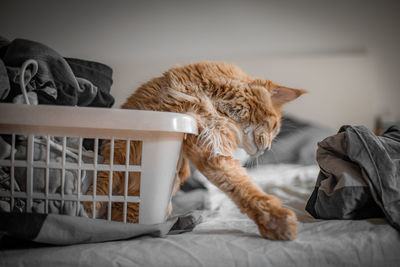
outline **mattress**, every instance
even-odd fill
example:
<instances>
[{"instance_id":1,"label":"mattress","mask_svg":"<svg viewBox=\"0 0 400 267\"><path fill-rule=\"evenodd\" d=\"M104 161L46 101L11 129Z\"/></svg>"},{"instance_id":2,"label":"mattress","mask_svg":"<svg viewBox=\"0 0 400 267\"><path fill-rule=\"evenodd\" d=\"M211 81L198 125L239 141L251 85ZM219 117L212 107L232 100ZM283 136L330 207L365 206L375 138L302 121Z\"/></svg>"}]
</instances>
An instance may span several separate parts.
<instances>
[{"instance_id":1,"label":"mattress","mask_svg":"<svg viewBox=\"0 0 400 267\"><path fill-rule=\"evenodd\" d=\"M209 209L202 211L203 221L190 232L158 238L143 236L135 239L101 243L64 246L53 246L24 249L11 249L0 251L0 266L400 266L400 233L389 225L385 219L379 218L360 220L320 220L312 218L305 210L305 205L314 187L319 168L315 165L272 164L249 169L249 174L266 192L280 197L284 205L294 210L300 222L298 238L293 241L271 241L260 236L256 225L233 204L219 189L206 182L209 192L210 202Z\"/></svg>"}]
</instances>

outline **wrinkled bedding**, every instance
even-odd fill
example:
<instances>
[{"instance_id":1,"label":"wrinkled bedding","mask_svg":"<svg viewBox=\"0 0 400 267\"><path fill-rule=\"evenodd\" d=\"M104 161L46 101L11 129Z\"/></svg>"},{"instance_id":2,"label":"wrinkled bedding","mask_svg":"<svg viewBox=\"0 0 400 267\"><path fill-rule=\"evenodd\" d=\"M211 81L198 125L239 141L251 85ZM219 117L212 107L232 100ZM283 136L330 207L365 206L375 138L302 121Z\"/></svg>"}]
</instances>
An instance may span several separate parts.
<instances>
[{"instance_id":1,"label":"wrinkled bedding","mask_svg":"<svg viewBox=\"0 0 400 267\"><path fill-rule=\"evenodd\" d=\"M174 235L168 235L164 238L156 238L145 236L130 240L57 247L44 247L25 249L13 249L0 251L0 266L400 266L400 234L383 219L353 220L320 220L312 218L304 209L307 201L314 187L319 168L315 165L310 166L290 165L266 165L249 170L250 176L267 192L279 196L283 201L285 206L292 208L296 213L300 222L298 238L293 242L271 241L260 237L256 226L247 216L243 215L227 197L212 185L207 184L210 194L210 209L203 211L203 222L196 226L193 231Z\"/></svg>"}]
</instances>

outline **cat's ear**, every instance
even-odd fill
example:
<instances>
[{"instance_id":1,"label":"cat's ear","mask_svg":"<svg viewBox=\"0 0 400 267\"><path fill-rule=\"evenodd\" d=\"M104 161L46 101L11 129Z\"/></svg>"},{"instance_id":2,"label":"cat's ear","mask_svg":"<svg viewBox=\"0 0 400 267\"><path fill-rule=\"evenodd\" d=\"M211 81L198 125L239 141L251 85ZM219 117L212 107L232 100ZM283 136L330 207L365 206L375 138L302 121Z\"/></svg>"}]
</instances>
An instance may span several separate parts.
<instances>
[{"instance_id":1,"label":"cat's ear","mask_svg":"<svg viewBox=\"0 0 400 267\"><path fill-rule=\"evenodd\" d=\"M303 94L308 92L307 91L302 89L296 89L285 87L276 87L270 91L271 95L271 99L274 105L279 106L280 106L297 98Z\"/></svg>"},{"instance_id":2,"label":"cat's ear","mask_svg":"<svg viewBox=\"0 0 400 267\"><path fill-rule=\"evenodd\" d=\"M250 119L250 112L248 108L239 103L234 103L233 101L225 100L218 100L216 104L218 110L234 120L238 122L246 121Z\"/></svg>"}]
</instances>

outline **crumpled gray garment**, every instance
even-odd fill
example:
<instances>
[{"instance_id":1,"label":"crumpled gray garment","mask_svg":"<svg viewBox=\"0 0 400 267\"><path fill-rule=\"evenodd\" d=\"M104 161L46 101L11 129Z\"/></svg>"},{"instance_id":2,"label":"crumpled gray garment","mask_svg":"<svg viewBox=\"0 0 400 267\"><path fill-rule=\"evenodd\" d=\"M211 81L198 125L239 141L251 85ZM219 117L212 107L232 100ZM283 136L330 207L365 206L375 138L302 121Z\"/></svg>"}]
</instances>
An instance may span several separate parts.
<instances>
[{"instance_id":1,"label":"crumpled gray garment","mask_svg":"<svg viewBox=\"0 0 400 267\"><path fill-rule=\"evenodd\" d=\"M68 58L63 58L58 52L43 44L34 41L21 39L16 39L11 42L0 36L0 98L1 102L11 102L16 95L21 94L21 90L20 77L22 76L26 84L27 91L35 91L38 95L39 104L68 105L73 106L77 105L84 106L111 107L114 102L114 98L109 93L112 82L112 69L104 64L84 60ZM21 75L21 66L28 61L34 61L37 68L27 68L25 72Z\"/></svg>"},{"instance_id":2,"label":"crumpled gray garment","mask_svg":"<svg viewBox=\"0 0 400 267\"><path fill-rule=\"evenodd\" d=\"M11 68L19 68L25 60L32 59L38 63L38 72L34 74L35 78L34 85L35 89L49 87L57 89L58 93L57 97L54 102L56 105L77 105L78 101L77 93L79 88L79 85L74 74L68 64L63 57L54 50L42 44L33 41L21 39L14 39L8 46L3 57L3 61L8 68L8 73L10 81L12 81L15 73Z\"/></svg>"},{"instance_id":3,"label":"crumpled gray garment","mask_svg":"<svg viewBox=\"0 0 400 267\"><path fill-rule=\"evenodd\" d=\"M82 205L77 205L76 201L64 201L62 206L60 200L48 200L48 212L51 213L72 215L87 216L87 215ZM49 181L48 194L60 194L62 189L62 170L58 168L49 168ZM78 193L78 170L66 169L64 183L64 194L69 195ZM42 168L33 168L33 193L45 193L46 187L45 181L46 173L46 169ZM41 162L46 162L46 139L43 137L35 137L34 148L34 161ZM26 184L27 170L23 167L15 167L14 175L15 179L15 187L16 191L21 191L26 192ZM26 160L27 153L26 150L26 140L21 136L16 136L20 139L16 147L15 160ZM82 170L81 175L81 192L85 193L92 182L93 178L93 172ZM49 157L51 162L58 163L62 163L62 152L51 147ZM45 200L34 200L32 206L32 211L38 213L45 213ZM78 148L78 138L67 138L66 148ZM25 212L25 201L19 201L14 207L13 212ZM10 212L10 207L8 201L1 204L1 211ZM67 154L65 160L67 162L77 163L77 160ZM9 189L9 178L7 182L4 177L0 186ZM58 144L62 144L62 140L56 137L52 137L53 141ZM92 158L82 157L83 162L93 162ZM8 202L8 209L6 204ZM0 202L5 202L1 200Z\"/></svg>"},{"instance_id":4,"label":"crumpled gray garment","mask_svg":"<svg viewBox=\"0 0 400 267\"><path fill-rule=\"evenodd\" d=\"M7 66L6 68L10 81L15 84L20 84L19 80L21 75L23 75L26 86L26 91L35 91L39 90L45 93L55 101L57 100L58 95L58 91L54 84L49 82L43 83L43 85L38 85L36 81L39 74L38 72L33 72L32 68L28 67L22 74L20 67L11 67ZM74 77L76 84L77 104L79 106L89 106L93 102L96 97L98 93L98 88L90 81L84 78ZM13 98L13 103L23 103L23 101L16 101L16 98L23 95L19 95ZM34 63L39 66L38 61L30 59ZM34 80L36 82L31 82Z\"/></svg>"},{"instance_id":5,"label":"crumpled gray garment","mask_svg":"<svg viewBox=\"0 0 400 267\"><path fill-rule=\"evenodd\" d=\"M343 126L336 135L327 138L318 144L317 159L321 170L316 183L316 187L307 203L306 210L316 218L329 219L360 219L384 215L392 226L400 231L400 127L392 126L381 136L377 136L363 126Z\"/></svg>"},{"instance_id":6,"label":"crumpled gray garment","mask_svg":"<svg viewBox=\"0 0 400 267\"><path fill-rule=\"evenodd\" d=\"M93 83L86 79L78 77L76 77L76 81L77 80L79 85L78 92L78 105L81 106L88 106L93 102L97 95L98 91L98 89Z\"/></svg>"},{"instance_id":7,"label":"crumpled gray garment","mask_svg":"<svg viewBox=\"0 0 400 267\"><path fill-rule=\"evenodd\" d=\"M0 101L6 98L10 91L10 84L8 79L6 65L5 67L4 63L1 58L0 61Z\"/></svg>"}]
</instances>

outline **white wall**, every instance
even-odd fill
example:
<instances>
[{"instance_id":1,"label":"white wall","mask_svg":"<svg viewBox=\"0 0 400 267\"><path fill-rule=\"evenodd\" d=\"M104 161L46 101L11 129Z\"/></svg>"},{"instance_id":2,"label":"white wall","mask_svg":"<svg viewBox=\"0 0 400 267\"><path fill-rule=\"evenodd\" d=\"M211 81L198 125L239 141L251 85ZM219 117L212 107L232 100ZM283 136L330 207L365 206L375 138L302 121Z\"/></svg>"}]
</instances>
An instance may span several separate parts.
<instances>
[{"instance_id":1,"label":"white wall","mask_svg":"<svg viewBox=\"0 0 400 267\"><path fill-rule=\"evenodd\" d=\"M310 93L288 106L287 112L336 128L343 124L364 124L372 129L375 116L382 115L385 120L400 121L400 75L399 30L400 22L400 5L397 1L239 1L44 1L0 1L0 34L10 39L21 37L45 43L66 56L100 61L114 68L114 86L112 90L118 105L141 83L174 65L201 60L223 60L236 63L251 75L267 78L289 86L308 89Z\"/></svg>"}]
</instances>

